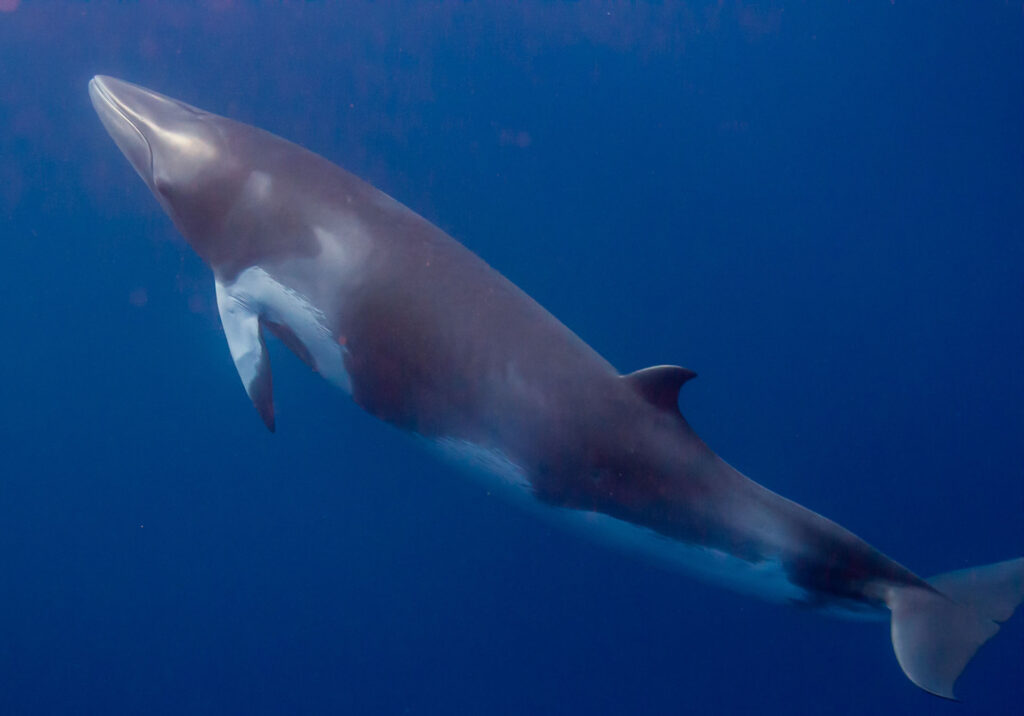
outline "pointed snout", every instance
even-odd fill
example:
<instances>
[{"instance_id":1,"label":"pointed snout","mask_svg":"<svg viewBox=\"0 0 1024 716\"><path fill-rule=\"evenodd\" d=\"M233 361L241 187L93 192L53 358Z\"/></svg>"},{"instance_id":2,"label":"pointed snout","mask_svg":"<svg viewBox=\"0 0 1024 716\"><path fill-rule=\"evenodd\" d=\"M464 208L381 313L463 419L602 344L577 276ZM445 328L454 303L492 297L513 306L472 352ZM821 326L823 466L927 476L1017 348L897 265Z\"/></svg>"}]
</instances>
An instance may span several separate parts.
<instances>
[{"instance_id":1,"label":"pointed snout","mask_svg":"<svg viewBox=\"0 0 1024 716\"><path fill-rule=\"evenodd\" d=\"M148 124L156 98L148 90L114 78L96 75L89 83L89 93L93 106L105 128L139 174L148 183L152 174L152 151L144 129Z\"/></svg>"},{"instance_id":2,"label":"pointed snout","mask_svg":"<svg viewBox=\"0 0 1024 716\"><path fill-rule=\"evenodd\" d=\"M203 112L186 104L134 84L107 76L97 75L88 83L91 101L105 128L142 178L151 186L157 157L168 150L187 153L193 141L186 129Z\"/></svg>"}]
</instances>

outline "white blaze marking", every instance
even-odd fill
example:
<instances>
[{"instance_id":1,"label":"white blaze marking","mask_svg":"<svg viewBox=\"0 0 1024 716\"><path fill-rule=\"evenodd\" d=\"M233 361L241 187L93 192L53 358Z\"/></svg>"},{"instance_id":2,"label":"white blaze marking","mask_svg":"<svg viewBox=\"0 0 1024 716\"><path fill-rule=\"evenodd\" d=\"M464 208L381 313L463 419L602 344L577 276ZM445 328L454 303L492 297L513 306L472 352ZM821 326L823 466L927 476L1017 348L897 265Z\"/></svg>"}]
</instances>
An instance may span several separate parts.
<instances>
[{"instance_id":1,"label":"white blaze marking","mask_svg":"<svg viewBox=\"0 0 1024 716\"><path fill-rule=\"evenodd\" d=\"M243 190L245 197L252 203L256 203L265 200L270 197L272 186L272 178L270 174L262 171L252 171L246 180L245 186Z\"/></svg>"}]
</instances>

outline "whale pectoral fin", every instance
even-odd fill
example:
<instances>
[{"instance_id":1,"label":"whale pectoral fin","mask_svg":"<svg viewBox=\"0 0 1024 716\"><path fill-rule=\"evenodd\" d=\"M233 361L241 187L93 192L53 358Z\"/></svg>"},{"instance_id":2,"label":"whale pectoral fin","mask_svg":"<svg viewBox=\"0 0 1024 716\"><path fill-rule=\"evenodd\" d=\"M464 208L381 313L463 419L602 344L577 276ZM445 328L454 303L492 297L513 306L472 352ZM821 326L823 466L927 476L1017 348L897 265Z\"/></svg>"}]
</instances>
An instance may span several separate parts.
<instances>
[{"instance_id":1,"label":"whale pectoral fin","mask_svg":"<svg viewBox=\"0 0 1024 716\"><path fill-rule=\"evenodd\" d=\"M275 432L275 424L270 361L262 333L262 324L258 313L244 300L232 294L230 289L217 281L216 294L219 312L231 355L244 387L265 425L271 432Z\"/></svg>"},{"instance_id":2,"label":"whale pectoral fin","mask_svg":"<svg viewBox=\"0 0 1024 716\"><path fill-rule=\"evenodd\" d=\"M694 371L679 366L661 365L647 368L622 376L643 398L653 405L664 410L678 411L678 397L681 387L688 381L697 376Z\"/></svg>"}]
</instances>

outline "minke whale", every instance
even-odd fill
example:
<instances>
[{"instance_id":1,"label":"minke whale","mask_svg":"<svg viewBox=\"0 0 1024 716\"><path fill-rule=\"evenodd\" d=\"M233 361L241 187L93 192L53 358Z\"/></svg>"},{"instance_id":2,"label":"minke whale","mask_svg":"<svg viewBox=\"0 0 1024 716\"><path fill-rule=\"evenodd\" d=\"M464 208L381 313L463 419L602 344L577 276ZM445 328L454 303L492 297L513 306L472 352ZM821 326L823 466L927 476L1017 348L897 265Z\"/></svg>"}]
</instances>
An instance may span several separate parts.
<instances>
[{"instance_id":1,"label":"minke whale","mask_svg":"<svg viewBox=\"0 0 1024 716\"><path fill-rule=\"evenodd\" d=\"M766 598L836 614L890 619L892 644L899 664L912 683L937 696L954 699L954 684L968 662L1024 599L1024 557L923 579L835 523L755 483L727 464L696 435L679 410L678 391L695 373L679 366L660 365L622 375L558 320L468 249L397 201L321 157L276 136L120 80L98 75L89 82L90 97L101 122L192 248L212 268L217 303L231 356L245 389L266 427L275 430L271 368L265 343L269 333L368 412L419 439L532 509L673 568Z\"/></svg>"}]
</instances>

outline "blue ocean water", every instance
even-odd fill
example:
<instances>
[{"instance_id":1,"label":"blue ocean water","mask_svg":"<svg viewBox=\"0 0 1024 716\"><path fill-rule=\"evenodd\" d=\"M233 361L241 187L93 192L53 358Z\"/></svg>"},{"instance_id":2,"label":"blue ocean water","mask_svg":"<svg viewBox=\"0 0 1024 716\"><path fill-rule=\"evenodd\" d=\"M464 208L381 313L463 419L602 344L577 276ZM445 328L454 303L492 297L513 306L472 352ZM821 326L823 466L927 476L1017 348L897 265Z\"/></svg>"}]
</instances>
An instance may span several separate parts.
<instances>
[{"instance_id":1,"label":"blue ocean water","mask_svg":"<svg viewBox=\"0 0 1024 716\"><path fill-rule=\"evenodd\" d=\"M212 280L104 131L87 100L86 83L94 73L114 75L288 137L362 176L445 229L530 293L624 372L657 363L683 363L701 375L683 390L682 411L708 443L751 478L838 521L922 575L1024 555L1024 212L1024 13L1021 2L415 3L40 3L0 0L0 293L7 323L0 359L0 713L350 713L354 714L1017 713L1024 698L1024 618L1020 614L980 653L958 684L963 705L939 701L910 685L895 663L884 624L845 622L767 604L666 572L564 533L494 499L331 390L280 345L272 345L279 432L268 435L239 385L215 311Z\"/></svg>"}]
</instances>

